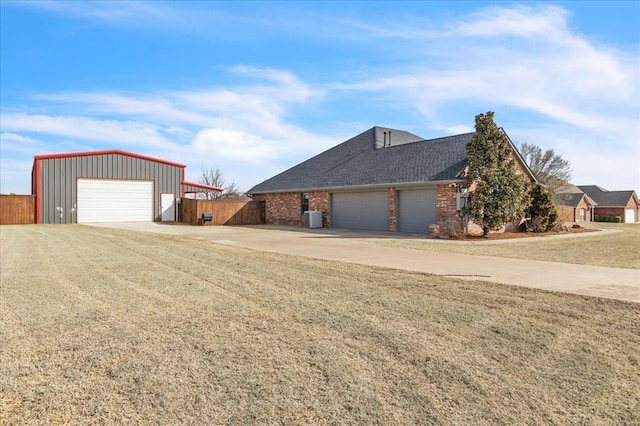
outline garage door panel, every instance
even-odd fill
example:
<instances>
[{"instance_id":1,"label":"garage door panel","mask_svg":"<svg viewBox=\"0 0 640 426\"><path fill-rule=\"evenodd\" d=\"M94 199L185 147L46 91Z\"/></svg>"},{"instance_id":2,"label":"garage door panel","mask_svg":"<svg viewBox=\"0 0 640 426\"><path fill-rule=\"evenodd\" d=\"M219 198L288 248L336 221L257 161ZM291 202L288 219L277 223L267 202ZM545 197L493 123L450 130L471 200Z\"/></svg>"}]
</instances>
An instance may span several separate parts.
<instances>
[{"instance_id":1,"label":"garage door panel","mask_svg":"<svg viewBox=\"0 0 640 426\"><path fill-rule=\"evenodd\" d=\"M429 225L436 223L437 219L436 189L416 189L414 190L400 190L397 197L398 201L398 231L406 233L412 233L427 234L429 231Z\"/></svg>"},{"instance_id":2,"label":"garage door panel","mask_svg":"<svg viewBox=\"0 0 640 426\"><path fill-rule=\"evenodd\" d=\"M153 221L153 181L92 179L78 179L77 206L77 223Z\"/></svg>"},{"instance_id":3,"label":"garage door panel","mask_svg":"<svg viewBox=\"0 0 640 426\"><path fill-rule=\"evenodd\" d=\"M635 209L631 209L633 208L629 209L625 209L625 223L634 223L636 220L635 213L636 215Z\"/></svg>"},{"instance_id":4,"label":"garage door panel","mask_svg":"<svg viewBox=\"0 0 640 426\"><path fill-rule=\"evenodd\" d=\"M388 195L386 191L377 191L373 192L364 192L332 193L331 198L332 226L338 228L384 231L388 231Z\"/></svg>"}]
</instances>

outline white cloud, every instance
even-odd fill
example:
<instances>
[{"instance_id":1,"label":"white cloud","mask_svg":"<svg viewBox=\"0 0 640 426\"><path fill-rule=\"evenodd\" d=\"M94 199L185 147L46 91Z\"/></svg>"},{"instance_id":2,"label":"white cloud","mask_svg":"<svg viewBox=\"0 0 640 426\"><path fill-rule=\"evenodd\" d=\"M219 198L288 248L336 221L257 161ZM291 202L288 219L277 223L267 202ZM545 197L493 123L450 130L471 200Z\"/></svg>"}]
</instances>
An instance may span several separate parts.
<instances>
[{"instance_id":1,"label":"white cloud","mask_svg":"<svg viewBox=\"0 0 640 426\"><path fill-rule=\"evenodd\" d=\"M571 15L563 7L539 6L495 7L447 21L406 20L394 27L342 19L308 19L309 24L293 26L301 34L317 33L315 26L329 25L321 34L333 33L330 28L341 27L332 37L343 37L368 52L400 55L403 61L378 60L338 72L328 69L325 74L330 81L320 87L303 80L295 72L269 67L239 65L229 69L242 83L220 86L202 86L183 91L163 87L151 92L81 91L42 94L34 98L42 115L14 111L2 114L3 146L20 147L20 138L97 142L106 145L145 152L191 164L195 155L202 165L227 165L247 179L241 183L245 189L277 171L353 136L330 131L312 132L296 113L300 110L316 108L327 117L327 103L340 100L344 117L332 117L326 128L340 121L349 130L353 123L377 124L366 115L372 110L384 118L391 112L421 116L420 127L405 129L421 135L435 129L445 134L462 133L472 130L474 113L496 110L496 119L515 140L562 150L574 167L575 178L593 176L605 187L615 180L639 189L638 159L640 82L637 77L640 61L636 51L628 52L597 44L570 28ZM179 27L193 10L179 10L174 4L125 2L87 3L56 2L37 6L62 14L101 21L113 25L134 25L135 16L146 13L149 21ZM603 163L615 170L615 175L596 172L601 151ZM194 18L193 26L198 26L215 16ZM261 20L252 16L233 19Z\"/></svg>"},{"instance_id":2,"label":"white cloud","mask_svg":"<svg viewBox=\"0 0 640 426\"><path fill-rule=\"evenodd\" d=\"M256 135L238 130L218 128L207 128L198 132L190 148L197 154L210 154L213 158L238 160L248 163L259 163L271 161L277 157L279 153L279 145L278 141L266 139Z\"/></svg>"},{"instance_id":3,"label":"white cloud","mask_svg":"<svg viewBox=\"0 0 640 426\"><path fill-rule=\"evenodd\" d=\"M206 125L210 117L184 105L177 105L172 101L170 93L136 93L127 95L113 92L65 92L63 93L53 93L41 94L34 96L35 100L48 102L63 105L65 111L82 111L86 114L125 117L133 117L139 119L167 120L173 122L197 125Z\"/></svg>"},{"instance_id":4,"label":"white cloud","mask_svg":"<svg viewBox=\"0 0 640 426\"><path fill-rule=\"evenodd\" d=\"M606 182L620 181L622 186L640 188L638 173L640 163L638 147L640 111L636 105L640 94L640 81L637 77L640 59L635 52L626 52L597 44L572 31L568 22L571 17L567 10L555 6L489 8L441 26L432 25L428 32L404 28L396 33L374 34L380 36L403 39L406 49L421 55L409 67L377 69L374 77L339 87L357 94L375 93L389 100L392 105L413 105L426 117L431 128L447 130L462 130L474 117L464 117L464 123L456 122L456 108L467 111L477 108L475 114L489 110L496 111L496 121L514 121L516 128L506 127L509 133L521 133L517 127L532 129L552 124L556 133L546 133L538 139L534 130L520 140L538 144L563 145L574 167L576 178L592 175ZM594 172L603 168L597 164L598 154L588 155L584 151L607 152L606 163L616 174ZM517 121L515 116L526 117Z\"/></svg>"},{"instance_id":5,"label":"white cloud","mask_svg":"<svg viewBox=\"0 0 640 426\"><path fill-rule=\"evenodd\" d=\"M18 145L31 145L37 142L33 139L28 137L13 133L6 132L2 132L0 135L0 142L3 149L11 146L9 144Z\"/></svg>"},{"instance_id":6,"label":"white cloud","mask_svg":"<svg viewBox=\"0 0 640 426\"><path fill-rule=\"evenodd\" d=\"M193 137L194 135L193 131L190 130L183 127L177 126L169 126L171 127L164 128L161 130L165 133L171 135L187 137Z\"/></svg>"},{"instance_id":7,"label":"white cloud","mask_svg":"<svg viewBox=\"0 0 640 426\"><path fill-rule=\"evenodd\" d=\"M48 0L47 1L17 2L13 5L36 8L52 13L85 20L89 19L113 26L132 27L142 27L150 24L173 27L188 28L189 21L197 20L201 14L184 9L173 7L170 3L138 1L70 1Z\"/></svg>"},{"instance_id":8,"label":"white cloud","mask_svg":"<svg viewBox=\"0 0 640 426\"><path fill-rule=\"evenodd\" d=\"M1 114L1 119L5 130L51 135L68 138L75 138L112 144L120 146L143 146L157 148L171 148L173 144L158 132L155 126L144 123L118 120L100 120L88 117L35 115L20 113Z\"/></svg>"},{"instance_id":9,"label":"white cloud","mask_svg":"<svg viewBox=\"0 0 640 426\"><path fill-rule=\"evenodd\" d=\"M0 193L5 194L11 193L20 194L31 194L31 184L30 175L33 162L33 158L28 156L23 156L17 159L14 159L4 154L0 156Z\"/></svg>"},{"instance_id":10,"label":"white cloud","mask_svg":"<svg viewBox=\"0 0 640 426\"><path fill-rule=\"evenodd\" d=\"M258 165L263 170L274 170L291 164L293 158L311 156L336 143L340 139L308 132L289 118L292 108L315 102L322 96L322 91L310 87L291 72L265 68L238 66L232 72L255 80L252 85L246 77L242 85L176 91L170 90L134 93L102 92L71 92L39 94L33 98L39 105L38 109L57 113L44 114L2 113L3 128L14 146L18 139L36 135L44 140L55 140L58 149L62 140L75 140L105 149L114 148L136 151L193 165L197 159L196 169L218 165L224 170L225 164L234 169L234 175L228 180L235 180L246 189L267 177L263 171L253 169ZM30 147L33 155L52 151L44 145Z\"/></svg>"},{"instance_id":11,"label":"white cloud","mask_svg":"<svg viewBox=\"0 0 640 426\"><path fill-rule=\"evenodd\" d=\"M470 15L461 22L452 25L452 32L465 36L480 36L497 37L512 36L538 39L542 38L552 42L563 36L567 31L566 21L568 17L568 11L560 7L553 6L531 7L517 6L513 8L491 7Z\"/></svg>"},{"instance_id":12,"label":"white cloud","mask_svg":"<svg viewBox=\"0 0 640 426\"><path fill-rule=\"evenodd\" d=\"M584 150L572 152L571 157L573 168L573 182L578 185L597 185L605 187L608 190L634 190L638 191L640 187L640 152L637 148L635 151L622 155L614 151L607 150L589 151ZM612 180L612 175L620 177Z\"/></svg>"}]
</instances>

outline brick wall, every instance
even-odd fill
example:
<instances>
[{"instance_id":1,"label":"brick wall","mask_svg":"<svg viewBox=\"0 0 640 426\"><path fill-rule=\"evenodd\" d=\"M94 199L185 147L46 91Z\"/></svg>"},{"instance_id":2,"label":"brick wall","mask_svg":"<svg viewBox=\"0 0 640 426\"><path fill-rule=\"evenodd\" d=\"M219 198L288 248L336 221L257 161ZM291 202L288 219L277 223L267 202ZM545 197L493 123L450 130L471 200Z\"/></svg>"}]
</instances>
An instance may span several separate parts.
<instances>
[{"instance_id":1,"label":"brick wall","mask_svg":"<svg viewBox=\"0 0 640 426\"><path fill-rule=\"evenodd\" d=\"M256 194L253 198L256 201L265 201L265 223L269 224L289 226L304 226L304 217L302 212L301 197L301 193L297 192L291 192L287 193ZM329 195L328 191L313 191L309 193L309 210L319 210L323 212L323 226L330 227L330 218Z\"/></svg>"},{"instance_id":2,"label":"brick wall","mask_svg":"<svg viewBox=\"0 0 640 426\"><path fill-rule=\"evenodd\" d=\"M574 221L576 222L580 222L580 210L581 208L585 209L585 217L584 222L591 222L592 213L591 209L586 201L585 197L582 198L582 199L575 210L575 217Z\"/></svg>"},{"instance_id":3,"label":"brick wall","mask_svg":"<svg viewBox=\"0 0 640 426\"><path fill-rule=\"evenodd\" d=\"M636 222L640 222L640 204L637 204L634 198L630 197L629 201L626 206L625 208L631 208L635 209L635 220ZM623 215L623 219L624 221L624 217Z\"/></svg>"},{"instance_id":4,"label":"brick wall","mask_svg":"<svg viewBox=\"0 0 640 426\"><path fill-rule=\"evenodd\" d=\"M525 177L528 181L533 182L531 179L529 174L525 166L513 155L512 154L512 158L515 164L516 172L521 175L525 176Z\"/></svg>"},{"instance_id":5,"label":"brick wall","mask_svg":"<svg viewBox=\"0 0 640 426\"><path fill-rule=\"evenodd\" d=\"M633 197L632 197L627 205L627 208L635 208L635 220L636 222L640 222L640 204L636 203Z\"/></svg>"},{"instance_id":6,"label":"brick wall","mask_svg":"<svg viewBox=\"0 0 640 426\"><path fill-rule=\"evenodd\" d=\"M309 193L309 209L322 211L323 222L323 226L327 227L331 227L330 200L329 191L313 191Z\"/></svg>"},{"instance_id":7,"label":"brick wall","mask_svg":"<svg viewBox=\"0 0 640 426\"><path fill-rule=\"evenodd\" d=\"M253 199L257 201L265 201L265 223L270 224L290 226L303 226L303 216L301 208L301 194L297 192L293 193L282 193L260 194L255 195Z\"/></svg>"},{"instance_id":8,"label":"brick wall","mask_svg":"<svg viewBox=\"0 0 640 426\"><path fill-rule=\"evenodd\" d=\"M568 222L575 222L576 217L577 215L575 207L561 205L557 205L556 208L558 215L558 219L559 223Z\"/></svg>"},{"instance_id":9,"label":"brick wall","mask_svg":"<svg viewBox=\"0 0 640 426\"><path fill-rule=\"evenodd\" d=\"M456 209L456 199L457 189L455 185L447 184L437 185L436 192L436 201L437 223L430 226L429 230L431 235L438 236L447 237L462 231L465 226L464 222ZM472 227L477 226L469 222L466 227Z\"/></svg>"},{"instance_id":10,"label":"brick wall","mask_svg":"<svg viewBox=\"0 0 640 426\"><path fill-rule=\"evenodd\" d=\"M624 221L625 210L624 212L625 209L621 207L596 207L595 210L595 215L602 215L611 216L615 217L616 216L620 216Z\"/></svg>"},{"instance_id":11,"label":"brick wall","mask_svg":"<svg viewBox=\"0 0 640 426\"><path fill-rule=\"evenodd\" d=\"M397 195L397 191L395 187L388 187L388 201L389 215L388 230L391 232L397 232L397 201L396 203Z\"/></svg>"},{"instance_id":12,"label":"brick wall","mask_svg":"<svg viewBox=\"0 0 640 426\"><path fill-rule=\"evenodd\" d=\"M437 202L437 217L439 223L444 220L451 216L452 213L457 215L456 208L456 196L457 190L455 186L447 184L442 185L437 185L436 204Z\"/></svg>"},{"instance_id":13,"label":"brick wall","mask_svg":"<svg viewBox=\"0 0 640 426\"><path fill-rule=\"evenodd\" d=\"M640 221L640 206L635 201L633 197L630 197L629 201L625 207L594 207L594 215L620 216L624 223L625 213L625 209L630 208L635 209L635 218L636 222Z\"/></svg>"}]
</instances>

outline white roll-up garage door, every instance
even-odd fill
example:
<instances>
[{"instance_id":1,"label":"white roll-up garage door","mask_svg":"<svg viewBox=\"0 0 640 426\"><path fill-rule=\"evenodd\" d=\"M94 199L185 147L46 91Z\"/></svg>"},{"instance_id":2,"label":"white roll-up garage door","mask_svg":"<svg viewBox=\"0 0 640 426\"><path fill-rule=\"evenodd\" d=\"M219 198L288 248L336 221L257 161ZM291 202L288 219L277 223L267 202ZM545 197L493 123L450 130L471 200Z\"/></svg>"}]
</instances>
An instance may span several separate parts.
<instances>
[{"instance_id":1,"label":"white roll-up garage door","mask_svg":"<svg viewBox=\"0 0 640 426\"><path fill-rule=\"evenodd\" d=\"M77 179L77 223L113 222L130 222L153 221L153 181L141 181L97 179Z\"/></svg>"},{"instance_id":2,"label":"white roll-up garage door","mask_svg":"<svg viewBox=\"0 0 640 426\"><path fill-rule=\"evenodd\" d=\"M632 209L625 209L625 223L634 223L636 220L635 213L635 209L631 208Z\"/></svg>"}]
</instances>

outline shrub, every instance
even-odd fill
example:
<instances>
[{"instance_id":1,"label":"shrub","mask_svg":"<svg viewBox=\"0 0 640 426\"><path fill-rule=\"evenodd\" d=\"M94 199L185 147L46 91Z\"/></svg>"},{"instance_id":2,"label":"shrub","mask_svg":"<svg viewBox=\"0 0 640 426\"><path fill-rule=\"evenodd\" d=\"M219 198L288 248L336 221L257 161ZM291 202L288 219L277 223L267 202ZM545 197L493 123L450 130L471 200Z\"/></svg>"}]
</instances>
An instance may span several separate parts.
<instances>
[{"instance_id":1,"label":"shrub","mask_svg":"<svg viewBox=\"0 0 640 426\"><path fill-rule=\"evenodd\" d=\"M553 230L556 226L558 220L558 216L552 194L540 185L534 185L530 191L531 204L528 210L528 218L526 226L527 230L535 232L541 232Z\"/></svg>"},{"instance_id":2,"label":"shrub","mask_svg":"<svg viewBox=\"0 0 640 426\"><path fill-rule=\"evenodd\" d=\"M622 217L620 216L600 215L595 215L594 217L594 221L596 222L617 223L622 223Z\"/></svg>"},{"instance_id":3,"label":"shrub","mask_svg":"<svg viewBox=\"0 0 640 426\"><path fill-rule=\"evenodd\" d=\"M438 231L438 236L441 238L448 238L463 239L465 236L465 230L463 224L463 220L456 214L451 214L446 217L443 221Z\"/></svg>"}]
</instances>

